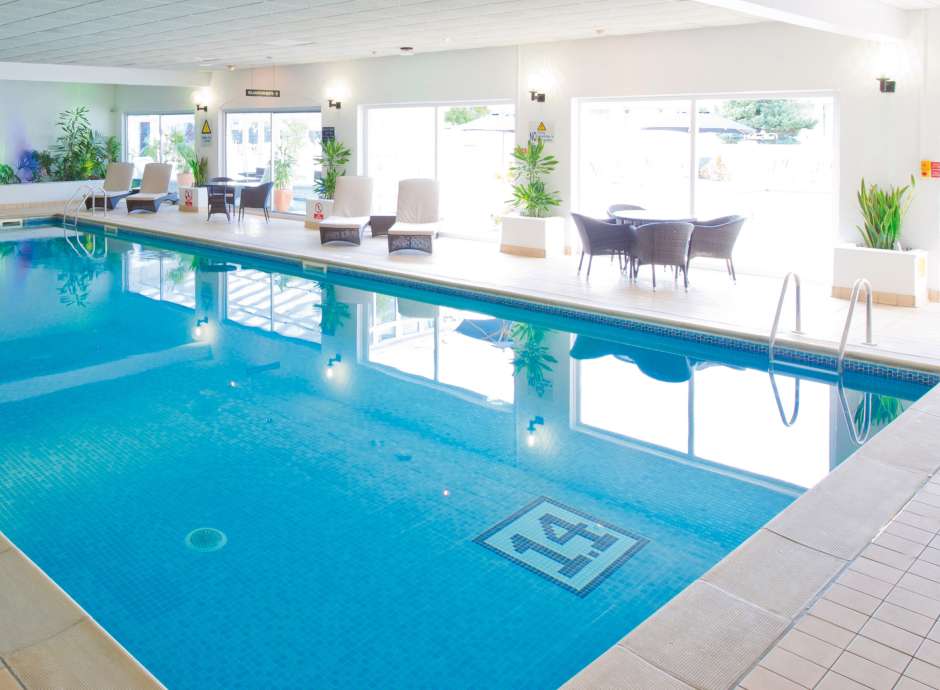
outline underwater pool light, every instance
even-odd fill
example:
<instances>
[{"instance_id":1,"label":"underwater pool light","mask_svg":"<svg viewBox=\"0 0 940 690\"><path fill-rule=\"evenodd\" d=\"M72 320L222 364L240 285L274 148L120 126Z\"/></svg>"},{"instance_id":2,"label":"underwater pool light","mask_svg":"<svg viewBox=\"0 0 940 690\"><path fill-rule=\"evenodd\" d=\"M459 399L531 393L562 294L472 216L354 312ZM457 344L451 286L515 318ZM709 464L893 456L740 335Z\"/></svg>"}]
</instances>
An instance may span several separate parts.
<instances>
[{"instance_id":1,"label":"underwater pool light","mask_svg":"<svg viewBox=\"0 0 940 690\"><path fill-rule=\"evenodd\" d=\"M340 354L336 354L335 356L330 358L327 365L326 372L326 376L331 379L333 378L334 370L333 368L335 363L338 363L342 361L342 358Z\"/></svg>"},{"instance_id":2,"label":"underwater pool light","mask_svg":"<svg viewBox=\"0 0 940 690\"><path fill-rule=\"evenodd\" d=\"M534 446L536 442L536 431L537 425L544 425L544 420L542 416L536 416L530 420L527 429L527 444L530 448Z\"/></svg>"}]
</instances>

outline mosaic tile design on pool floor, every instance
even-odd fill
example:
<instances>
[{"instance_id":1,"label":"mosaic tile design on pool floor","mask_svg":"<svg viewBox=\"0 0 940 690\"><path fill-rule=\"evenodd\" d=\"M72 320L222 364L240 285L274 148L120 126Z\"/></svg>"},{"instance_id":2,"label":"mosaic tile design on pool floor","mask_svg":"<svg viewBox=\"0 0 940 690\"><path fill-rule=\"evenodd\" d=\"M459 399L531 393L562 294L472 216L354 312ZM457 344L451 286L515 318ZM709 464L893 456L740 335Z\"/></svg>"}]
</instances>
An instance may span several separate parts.
<instances>
[{"instance_id":1,"label":"mosaic tile design on pool floor","mask_svg":"<svg viewBox=\"0 0 940 690\"><path fill-rule=\"evenodd\" d=\"M475 542L578 595L584 597L647 544L648 540L543 496L534 501L477 537Z\"/></svg>"}]
</instances>

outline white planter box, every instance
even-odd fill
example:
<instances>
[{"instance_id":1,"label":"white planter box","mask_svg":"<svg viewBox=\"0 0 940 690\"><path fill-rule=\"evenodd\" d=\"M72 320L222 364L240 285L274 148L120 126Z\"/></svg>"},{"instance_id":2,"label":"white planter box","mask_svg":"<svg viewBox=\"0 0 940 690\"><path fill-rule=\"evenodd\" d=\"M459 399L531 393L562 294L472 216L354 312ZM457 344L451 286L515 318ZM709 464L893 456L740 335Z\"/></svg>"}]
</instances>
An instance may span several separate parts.
<instances>
[{"instance_id":1,"label":"white planter box","mask_svg":"<svg viewBox=\"0 0 940 690\"><path fill-rule=\"evenodd\" d=\"M48 203L60 202L64 205L80 188L88 186L99 187L103 184L103 180L89 180L85 181L49 182L0 185L0 208L5 207L12 209L18 207L26 207Z\"/></svg>"},{"instance_id":2,"label":"white planter box","mask_svg":"<svg viewBox=\"0 0 940 690\"><path fill-rule=\"evenodd\" d=\"M319 230L319 226L321 221L332 214L334 201L325 199L306 199L305 227L312 229Z\"/></svg>"},{"instance_id":3,"label":"white planter box","mask_svg":"<svg viewBox=\"0 0 940 690\"><path fill-rule=\"evenodd\" d=\"M180 187L178 191L179 193L179 212L207 212L208 208L208 191L206 187Z\"/></svg>"},{"instance_id":4,"label":"white planter box","mask_svg":"<svg viewBox=\"0 0 940 690\"><path fill-rule=\"evenodd\" d=\"M504 253L527 257L544 258L548 256L558 256L564 253L564 219L560 217L534 218L512 215L502 216L501 229L500 251Z\"/></svg>"},{"instance_id":5,"label":"white planter box","mask_svg":"<svg viewBox=\"0 0 940 690\"><path fill-rule=\"evenodd\" d=\"M834 248L833 297L850 299L853 283L860 278L867 278L872 286L874 302L883 304L913 307L925 305L928 300L927 271L927 252L922 250L899 251L876 249L851 245L845 245Z\"/></svg>"}]
</instances>

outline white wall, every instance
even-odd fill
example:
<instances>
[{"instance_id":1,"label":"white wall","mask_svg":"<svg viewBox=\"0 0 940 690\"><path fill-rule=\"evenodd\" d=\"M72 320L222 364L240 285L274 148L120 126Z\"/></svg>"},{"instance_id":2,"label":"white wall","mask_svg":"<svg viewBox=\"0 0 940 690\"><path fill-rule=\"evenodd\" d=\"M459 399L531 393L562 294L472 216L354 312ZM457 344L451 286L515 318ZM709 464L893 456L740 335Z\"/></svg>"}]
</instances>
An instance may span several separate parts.
<instances>
[{"instance_id":1,"label":"white wall","mask_svg":"<svg viewBox=\"0 0 940 690\"><path fill-rule=\"evenodd\" d=\"M856 241L858 217L855 193L861 177L882 184L904 183L918 168L920 157L940 158L940 123L934 115L940 111L940 49L924 50L940 36L940 12L916 13L912 38L897 47L892 74L899 82L896 95L879 94L876 78L883 72L884 53L878 43L784 24L773 23L522 46L287 67L215 74L211 86L216 101L209 115L217 134L221 131L220 110L240 107L323 106L324 124L336 126L338 137L357 149L357 107L364 104L509 98L516 101L518 141L524 143L528 122L546 118L555 128L555 141L548 146L562 160L553 183L564 195L563 213L572 209L572 98L684 95L724 95L776 92L827 92L836 95L840 115L836 222L820 242ZM905 233L905 242L931 251L931 288L940 289L940 185L927 181L919 185L916 202ZM532 103L527 92L531 73L550 75L545 104ZM347 92L341 111L327 110L325 94L331 85L341 85ZM280 88L281 99L245 98L244 88ZM220 154L217 135L208 154L215 165Z\"/></svg>"},{"instance_id":2,"label":"white wall","mask_svg":"<svg viewBox=\"0 0 940 690\"><path fill-rule=\"evenodd\" d=\"M88 106L91 125L105 135L115 134L112 112L114 101L115 86L99 85L18 81L0 81L0 162L16 167L19 157L25 149L47 149L55 140L58 135L56 123L60 112L80 106Z\"/></svg>"}]
</instances>

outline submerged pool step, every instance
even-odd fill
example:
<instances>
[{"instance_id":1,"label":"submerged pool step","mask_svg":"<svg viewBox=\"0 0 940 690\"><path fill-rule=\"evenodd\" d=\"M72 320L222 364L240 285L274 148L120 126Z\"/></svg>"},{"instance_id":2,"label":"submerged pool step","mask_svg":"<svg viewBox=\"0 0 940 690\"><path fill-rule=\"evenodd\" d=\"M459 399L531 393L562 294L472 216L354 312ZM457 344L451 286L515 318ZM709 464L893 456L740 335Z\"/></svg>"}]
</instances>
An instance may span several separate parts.
<instances>
[{"instance_id":1,"label":"submerged pool step","mask_svg":"<svg viewBox=\"0 0 940 690\"><path fill-rule=\"evenodd\" d=\"M25 400L85 385L122 378L177 364L211 358L211 347L204 343L192 343L160 351L133 355L116 360L63 372L12 381L0 385L0 404Z\"/></svg>"}]
</instances>

